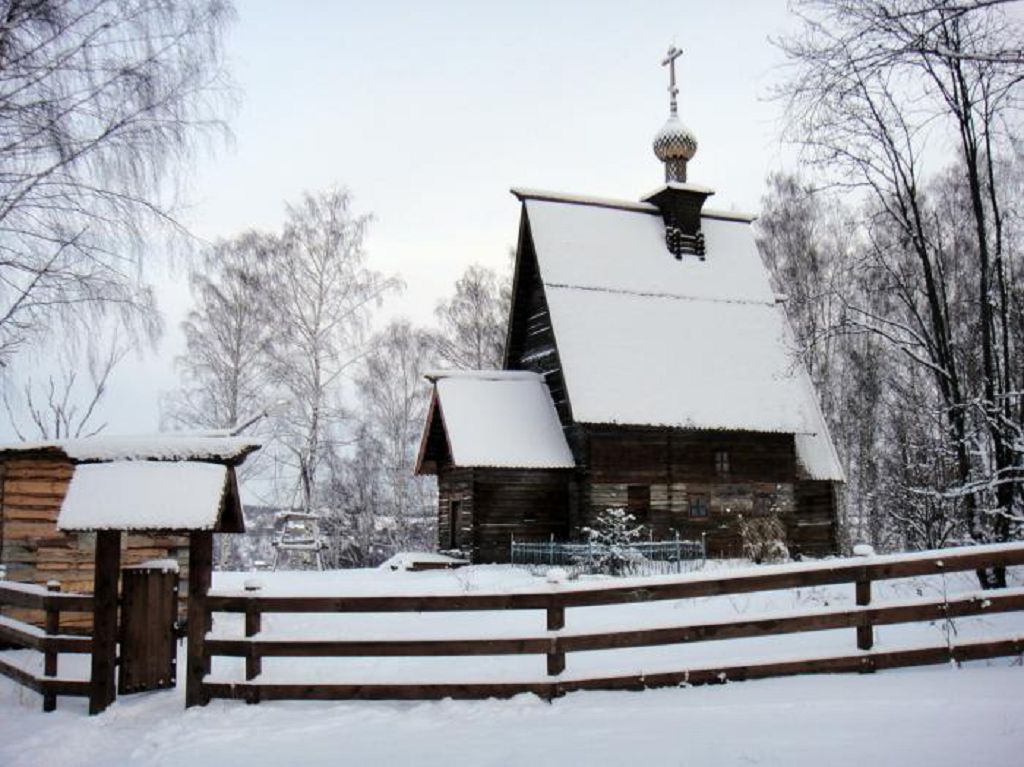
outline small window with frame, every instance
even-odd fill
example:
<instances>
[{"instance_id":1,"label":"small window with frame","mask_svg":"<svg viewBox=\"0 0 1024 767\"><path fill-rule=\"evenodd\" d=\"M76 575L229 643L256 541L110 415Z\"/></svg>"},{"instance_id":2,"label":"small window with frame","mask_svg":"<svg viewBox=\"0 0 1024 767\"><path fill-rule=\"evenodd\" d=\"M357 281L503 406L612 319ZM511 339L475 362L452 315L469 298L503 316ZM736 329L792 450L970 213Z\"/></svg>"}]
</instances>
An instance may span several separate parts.
<instances>
[{"instance_id":1,"label":"small window with frame","mask_svg":"<svg viewBox=\"0 0 1024 767\"><path fill-rule=\"evenodd\" d=\"M639 519L645 518L650 508L650 487L646 485L627 485L627 511Z\"/></svg>"},{"instance_id":2,"label":"small window with frame","mask_svg":"<svg viewBox=\"0 0 1024 767\"><path fill-rule=\"evenodd\" d=\"M706 519L709 515L709 499L707 494L691 494L688 499L689 517L696 519Z\"/></svg>"},{"instance_id":3,"label":"small window with frame","mask_svg":"<svg viewBox=\"0 0 1024 767\"><path fill-rule=\"evenodd\" d=\"M774 505L772 495L767 493L759 493L755 495L754 502L754 509L755 513L762 515L768 514L774 510Z\"/></svg>"},{"instance_id":4,"label":"small window with frame","mask_svg":"<svg viewBox=\"0 0 1024 767\"><path fill-rule=\"evenodd\" d=\"M730 454L728 450L724 449L717 449L714 453L714 466L716 475L720 477L725 477L729 475L731 471L730 460Z\"/></svg>"}]
</instances>

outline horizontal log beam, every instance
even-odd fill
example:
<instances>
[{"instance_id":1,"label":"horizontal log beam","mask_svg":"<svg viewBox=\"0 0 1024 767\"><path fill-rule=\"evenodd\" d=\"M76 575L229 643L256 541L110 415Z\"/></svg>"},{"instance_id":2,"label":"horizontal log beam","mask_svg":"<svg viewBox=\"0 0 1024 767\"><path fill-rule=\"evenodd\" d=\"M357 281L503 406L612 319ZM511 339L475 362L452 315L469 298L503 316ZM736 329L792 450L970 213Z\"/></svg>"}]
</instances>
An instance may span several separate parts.
<instances>
[{"instance_id":1,"label":"horizontal log beam","mask_svg":"<svg viewBox=\"0 0 1024 767\"><path fill-rule=\"evenodd\" d=\"M57 678L47 678L39 677L12 663L0 658L0 675L4 675L23 686L43 694L49 693L56 695L79 696L87 697L89 694L90 682L82 680L73 680Z\"/></svg>"},{"instance_id":2,"label":"horizontal log beam","mask_svg":"<svg viewBox=\"0 0 1024 767\"><path fill-rule=\"evenodd\" d=\"M21 624L21 621L5 618L0 624L0 642L6 642L17 646L42 652L48 652L82 654L87 654L91 652L91 639L87 637L62 635L47 635L39 633L34 627L28 624L23 624L24 627L11 624Z\"/></svg>"},{"instance_id":3,"label":"horizontal log beam","mask_svg":"<svg viewBox=\"0 0 1024 767\"><path fill-rule=\"evenodd\" d=\"M1024 591L1016 590L1006 594L990 592L962 596L945 601L931 601L880 607L862 607L786 617L768 617L718 623L588 634L559 634L560 652L571 652L616 649L745 638L856 627L866 621L875 625L890 625L1024 610ZM516 654L545 654L550 652L552 636L541 636L491 639L367 640L293 640L263 639L258 636L242 639L208 639L206 645L211 655L238 657L401 657L476 656Z\"/></svg>"},{"instance_id":4,"label":"horizontal log beam","mask_svg":"<svg viewBox=\"0 0 1024 767\"><path fill-rule=\"evenodd\" d=\"M299 684L251 682L241 683L203 682L203 690L210 698L231 698L257 703L263 700L391 700L508 698L521 693L532 693L545 698L553 698L571 691L594 690L639 690L656 687L697 685L814 673L852 673L914 666L943 664L953 660L960 662L1024 654L1024 638L1004 639L964 643L951 647L945 645L887 652L875 651L852 655L802 660L701 668L656 674L561 680L550 682L441 684Z\"/></svg>"},{"instance_id":5,"label":"horizontal log beam","mask_svg":"<svg viewBox=\"0 0 1024 767\"><path fill-rule=\"evenodd\" d=\"M64 612L92 612L92 597L87 595L47 592L45 586L35 586L28 588L20 583L17 587L0 583L0 605L19 607L43 610L52 609Z\"/></svg>"},{"instance_id":6,"label":"horizontal log beam","mask_svg":"<svg viewBox=\"0 0 1024 767\"><path fill-rule=\"evenodd\" d=\"M378 640L359 641L341 640L262 640L257 638L245 639L207 639L206 646L210 654L235 657L246 657L253 655L260 657L405 657L472 656L528 654L543 654L549 651L551 640L547 638L530 638L467 640Z\"/></svg>"},{"instance_id":7,"label":"horizontal log beam","mask_svg":"<svg viewBox=\"0 0 1024 767\"><path fill-rule=\"evenodd\" d=\"M944 664L952 661L963 662L1024 654L1024 639L1016 638L971 642L950 647L946 645L895 651L873 651L844 656L694 669L675 672L561 681L559 685L562 692L589 690L636 690L661 687L711 684L805 674L832 673L854 673L915 666Z\"/></svg>"},{"instance_id":8,"label":"horizontal log beam","mask_svg":"<svg viewBox=\"0 0 1024 767\"><path fill-rule=\"evenodd\" d=\"M207 599L211 610L225 612L319 613L324 612L404 612L537 609L609 605L672 599L684 599L900 578L1001 566L1024 565L1024 544L956 548L933 551L930 556L881 557L874 561L857 558L797 569L788 568L721 578L692 578L651 581L638 585L554 591L501 594L474 594L406 596L322 597L248 596L240 594L212 595Z\"/></svg>"}]
</instances>

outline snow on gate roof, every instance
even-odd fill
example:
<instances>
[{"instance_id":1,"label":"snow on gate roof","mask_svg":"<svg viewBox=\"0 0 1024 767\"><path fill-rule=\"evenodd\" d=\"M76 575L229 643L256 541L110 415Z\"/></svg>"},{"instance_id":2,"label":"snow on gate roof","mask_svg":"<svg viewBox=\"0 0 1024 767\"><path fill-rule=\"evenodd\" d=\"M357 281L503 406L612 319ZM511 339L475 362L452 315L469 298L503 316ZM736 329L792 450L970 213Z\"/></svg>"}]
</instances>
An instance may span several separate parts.
<instances>
[{"instance_id":1,"label":"snow on gate roof","mask_svg":"<svg viewBox=\"0 0 1024 767\"><path fill-rule=\"evenodd\" d=\"M791 433L796 435L797 458L811 479L845 479L807 374L795 353L785 312L777 302L757 249L749 217L705 213L700 224L706 243L706 259L673 257L665 245L665 221L653 205L621 204L513 189L523 201L574 420L579 422L667 426L700 429Z\"/></svg>"},{"instance_id":2,"label":"snow on gate roof","mask_svg":"<svg viewBox=\"0 0 1024 767\"><path fill-rule=\"evenodd\" d=\"M76 467L56 523L59 529L72 531L97 530L173 530L178 531L211 530L241 533L244 529L233 471L224 465L200 462L115 461L106 463L83 464Z\"/></svg>"},{"instance_id":3,"label":"snow on gate roof","mask_svg":"<svg viewBox=\"0 0 1024 767\"><path fill-rule=\"evenodd\" d=\"M172 432L153 435L102 436L41 442L23 442L0 445L0 458L6 454L36 453L63 454L73 462L116 461L125 460L157 460L162 461L189 460L223 462L233 465L241 463L250 453L260 448L261 442L250 437L237 437L214 433L194 434Z\"/></svg>"},{"instance_id":4,"label":"snow on gate roof","mask_svg":"<svg viewBox=\"0 0 1024 767\"><path fill-rule=\"evenodd\" d=\"M547 387L539 375L521 371L444 371L425 374L435 383L435 394L424 437L425 448L434 419L440 417L454 466L465 467L538 468L573 468L575 464ZM425 459L421 453L419 472Z\"/></svg>"}]
</instances>

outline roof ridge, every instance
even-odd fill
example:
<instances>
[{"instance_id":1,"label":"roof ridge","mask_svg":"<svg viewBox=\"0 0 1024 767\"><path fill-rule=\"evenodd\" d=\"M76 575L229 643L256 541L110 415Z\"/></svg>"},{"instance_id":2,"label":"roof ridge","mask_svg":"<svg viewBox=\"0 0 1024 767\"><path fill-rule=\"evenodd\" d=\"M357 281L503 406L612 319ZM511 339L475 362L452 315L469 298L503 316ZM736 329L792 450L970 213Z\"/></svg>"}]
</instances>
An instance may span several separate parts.
<instances>
[{"instance_id":1,"label":"roof ridge","mask_svg":"<svg viewBox=\"0 0 1024 767\"><path fill-rule=\"evenodd\" d=\"M613 294L630 295L639 297L662 298L700 302L732 304L755 305L773 307L777 305L777 301L766 301L746 299L736 299L696 296L676 293L657 291L640 291L599 286L590 286L544 281L544 286L554 288L598 292Z\"/></svg>"}]
</instances>

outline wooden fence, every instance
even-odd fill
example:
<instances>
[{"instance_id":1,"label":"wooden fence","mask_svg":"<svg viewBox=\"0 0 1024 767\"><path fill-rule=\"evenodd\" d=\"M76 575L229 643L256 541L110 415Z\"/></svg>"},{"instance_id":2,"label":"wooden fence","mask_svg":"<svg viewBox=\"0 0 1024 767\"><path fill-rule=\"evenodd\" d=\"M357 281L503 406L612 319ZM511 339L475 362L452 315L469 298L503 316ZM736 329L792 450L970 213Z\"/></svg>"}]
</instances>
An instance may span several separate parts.
<instances>
[{"instance_id":1,"label":"wooden fence","mask_svg":"<svg viewBox=\"0 0 1024 767\"><path fill-rule=\"evenodd\" d=\"M58 678L58 659L60 653L88 654L92 653L93 643L91 637L60 634L60 612L93 612L93 597L86 595L60 593L60 584L53 582L46 587L35 585L0 582L0 605L40 611L45 614L44 629L12 617L0 616L0 645L43 653L43 676L22 665L0 656L0 673L43 695L43 711L55 711L57 695L90 697L93 687L92 682Z\"/></svg>"},{"instance_id":2,"label":"wooden fence","mask_svg":"<svg viewBox=\"0 0 1024 767\"><path fill-rule=\"evenodd\" d=\"M527 593L391 596L276 597L257 593L197 594L189 611L209 627L211 612L242 613L245 617L245 638L210 638L204 630L190 635L187 705L205 704L210 698L236 698L254 702L267 699L404 699L503 697L529 691L550 698L571 691L589 689L633 689L689 683L696 684L806 673L862 671L1015 655L1024 652L1024 637L1010 637L893 651L873 651L873 627L1024 610L1024 588L881 606L871 605L873 581L1024 564L1024 544L1005 544L861 559L834 560L802 566L785 566L731 576L706 575L654 580L640 584L583 587L567 584ZM857 651L838 656L747 665L683 669L668 673L587 678L562 678L567 653L755 637L846 628L855 630ZM259 681L262 659L268 657L492 656L511 654L546 655L548 680L518 683L428 684L290 684ZM545 612L547 632L513 638L457 639L398 639L381 641L272 639L259 636L264 613L360 613L532 610ZM572 633L564 631L567 609L738 594L850 583L854 588L856 606L804 614L614 632ZM206 680L212 655L245 658L245 682L216 682Z\"/></svg>"}]
</instances>

